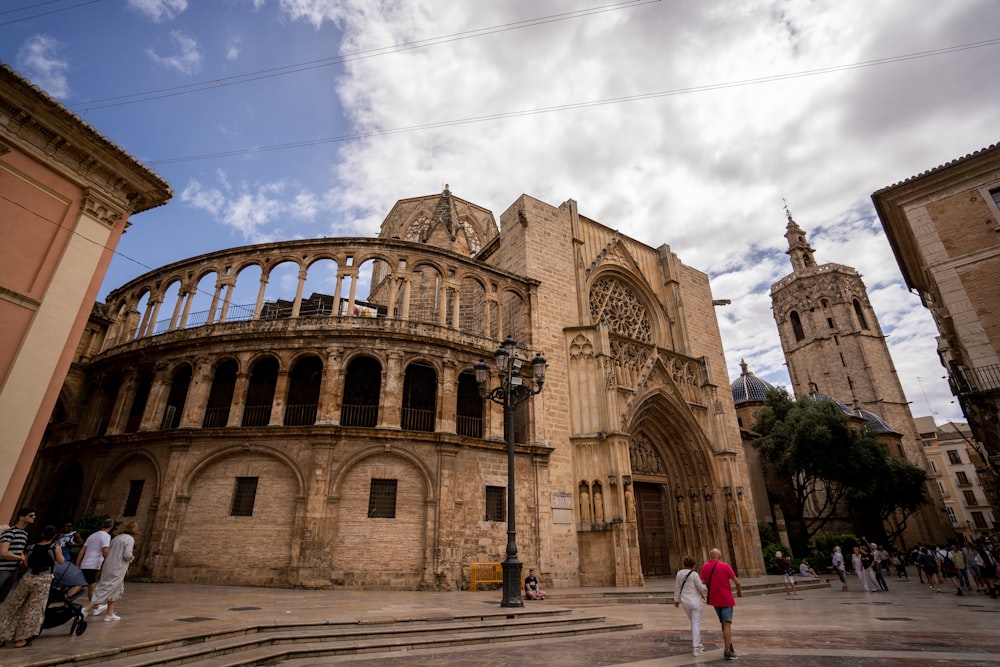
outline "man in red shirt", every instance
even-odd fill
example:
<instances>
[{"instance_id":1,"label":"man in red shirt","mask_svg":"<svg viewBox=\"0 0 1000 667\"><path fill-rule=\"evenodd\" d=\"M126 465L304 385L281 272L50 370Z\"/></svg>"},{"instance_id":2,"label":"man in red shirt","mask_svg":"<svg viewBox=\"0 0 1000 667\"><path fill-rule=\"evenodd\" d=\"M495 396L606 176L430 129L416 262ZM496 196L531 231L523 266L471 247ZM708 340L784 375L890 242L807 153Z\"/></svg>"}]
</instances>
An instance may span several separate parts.
<instances>
[{"instance_id":1,"label":"man in red shirt","mask_svg":"<svg viewBox=\"0 0 1000 667\"><path fill-rule=\"evenodd\" d=\"M728 660L737 660L731 639L731 629L735 600L731 592L730 579L736 584L736 597L742 597L742 586L731 567L721 560L721 552L718 548L714 548L709 552L710 560L702 566L700 574L702 580L708 589L707 602L714 607L721 624L724 643L724 658Z\"/></svg>"}]
</instances>

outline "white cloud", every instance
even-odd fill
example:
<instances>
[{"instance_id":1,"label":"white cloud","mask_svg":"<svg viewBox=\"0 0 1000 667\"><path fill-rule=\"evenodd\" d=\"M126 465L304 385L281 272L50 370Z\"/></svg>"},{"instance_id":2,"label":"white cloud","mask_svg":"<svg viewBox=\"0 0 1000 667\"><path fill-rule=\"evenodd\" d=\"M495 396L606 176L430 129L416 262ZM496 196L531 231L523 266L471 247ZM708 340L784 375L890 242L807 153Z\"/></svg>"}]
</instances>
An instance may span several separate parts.
<instances>
[{"instance_id":1,"label":"white cloud","mask_svg":"<svg viewBox=\"0 0 1000 667\"><path fill-rule=\"evenodd\" d=\"M168 21L173 19L186 10L188 5L187 0L128 0L128 6L144 15L148 18L156 22Z\"/></svg>"},{"instance_id":2,"label":"white cloud","mask_svg":"<svg viewBox=\"0 0 1000 667\"><path fill-rule=\"evenodd\" d=\"M63 45L51 36L39 34L28 39L19 50L17 56L18 67L24 75L46 92L56 98L67 98L71 91L67 76L69 68L69 61L62 55Z\"/></svg>"},{"instance_id":3,"label":"white cloud","mask_svg":"<svg viewBox=\"0 0 1000 667\"><path fill-rule=\"evenodd\" d=\"M241 51L242 41L240 37L235 36L227 39L225 44L226 58L227 60L232 61L237 60Z\"/></svg>"},{"instance_id":4,"label":"white cloud","mask_svg":"<svg viewBox=\"0 0 1000 667\"><path fill-rule=\"evenodd\" d=\"M311 222L318 214L321 198L301 188L296 189L283 181L232 184L225 172L220 170L217 174L218 187L205 186L197 180L192 179L180 194L180 200L192 207L209 213L216 221L237 232L248 242L260 243L286 239L293 237L284 226L288 222Z\"/></svg>"},{"instance_id":5,"label":"white cloud","mask_svg":"<svg viewBox=\"0 0 1000 667\"><path fill-rule=\"evenodd\" d=\"M176 52L170 55L161 56L151 48L146 50L149 57L157 64L166 68L175 70L183 74L193 74L201 69L202 55L198 48L198 44L195 38L189 34L178 30L172 30L170 34L171 40L176 48Z\"/></svg>"},{"instance_id":6,"label":"white cloud","mask_svg":"<svg viewBox=\"0 0 1000 667\"><path fill-rule=\"evenodd\" d=\"M344 18L340 0L280 0L280 7L283 13L293 20L304 20L312 24L316 29L320 28L325 21L336 22Z\"/></svg>"},{"instance_id":7,"label":"white cloud","mask_svg":"<svg viewBox=\"0 0 1000 667\"><path fill-rule=\"evenodd\" d=\"M874 190L994 142L999 90L981 85L991 77L989 48L933 57L655 98L371 137L341 148L335 201L342 215L372 234L395 199L439 191L446 181L457 195L501 212L521 191L556 204L574 197L582 213L653 246L668 243L686 264L710 273L716 298L733 298L733 305L718 309L731 376L744 355L757 374L778 384L789 384L769 304L770 283L791 271L785 251L783 195L813 243L818 261L848 264L863 274L887 334L905 391L926 391L941 413L952 410L934 350L934 328L927 314L901 286L899 272L868 198ZM1000 9L992 2L940 3L931 0L897 3L736 0L726 3L656 3L380 57L348 61L337 91L356 132L379 131L577 103L788 75L989 39ZM404 3L296 1L281 3L287 14L319 26L329 19L344 31L342 53L369 49L550 14L527 0L498 3L449 3L427 0ZM954 71L977 72L981 75L956 77Z\"/></svg>"}]
</instances>

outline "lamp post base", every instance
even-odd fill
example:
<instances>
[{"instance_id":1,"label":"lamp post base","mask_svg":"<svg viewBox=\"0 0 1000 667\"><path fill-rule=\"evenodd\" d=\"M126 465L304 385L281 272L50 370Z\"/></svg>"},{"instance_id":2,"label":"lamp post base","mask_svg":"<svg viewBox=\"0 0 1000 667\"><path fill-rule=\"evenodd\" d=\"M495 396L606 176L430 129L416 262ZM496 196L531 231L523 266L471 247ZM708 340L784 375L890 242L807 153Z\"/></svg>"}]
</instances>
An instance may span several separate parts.
<instances>
[{"instance_id":1,"label":"lamp post base","mask_svg":"<svg viewBox=\"0 0 1000 667\"><path fill-rule=\"evenodd\" d=\"M524 604L521 594L521 581L522 563L514 557L509 557L501 563L502 573L503 596L500 607L504 608L522 608Z\"/></svg>"}]
</instances>

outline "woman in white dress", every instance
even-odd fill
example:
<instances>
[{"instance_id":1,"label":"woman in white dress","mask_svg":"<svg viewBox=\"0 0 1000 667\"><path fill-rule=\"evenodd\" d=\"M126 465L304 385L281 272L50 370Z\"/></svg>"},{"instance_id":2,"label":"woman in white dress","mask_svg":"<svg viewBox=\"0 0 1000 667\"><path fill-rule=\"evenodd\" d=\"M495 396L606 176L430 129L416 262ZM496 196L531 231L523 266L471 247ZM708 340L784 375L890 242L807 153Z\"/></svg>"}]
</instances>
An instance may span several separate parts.
<instances>
[{"instance_id":1,"label":"woman in white dress","mask_svg":"<svg viewBox=\"0 0 1000 667\"><path fill-rule=\"evenodd\" d=\"M124 581L129 565L132 561L135 541L133 536L137 533L139 528L137 522L131 520L122 528L122 532L112 539L108 554L103 563L100 579L89 604L84 609L85 614L98 615L107 608L106 622L118 621L122 618L115 614L115 604L122 596L124 592Z\"/></svg>"},{"instance_id":2,"label":"woman in white dress","mask_svg":"<svg viewBox=\"0 0 1000 667\"><path fill-rule=\"evenodd\" d=\"M696 562L693 557L688 556L683 559L683 568L677 572L674 589L673 600L675 607L682 606L690 621L692 637L693 656L699 656L704 654L704 648L701 638L700 622L704 599L707 590L695 568Z\"/></svg>"}]
</instances>

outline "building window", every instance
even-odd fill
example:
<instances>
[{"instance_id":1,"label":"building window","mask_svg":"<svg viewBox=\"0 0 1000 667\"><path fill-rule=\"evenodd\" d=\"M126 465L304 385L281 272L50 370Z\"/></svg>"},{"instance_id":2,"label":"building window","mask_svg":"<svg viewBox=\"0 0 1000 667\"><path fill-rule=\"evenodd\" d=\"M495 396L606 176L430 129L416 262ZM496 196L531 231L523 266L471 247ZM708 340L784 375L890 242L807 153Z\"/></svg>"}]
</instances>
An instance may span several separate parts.
<instances>
[{"instance_id":1,"label":"building window","mask_svg":"<svg viewBox=\"0 0 1000 667\"><path fill-rule=\"evenodd\" d=\"M836 327L834 327L834 322L832 318L828 317L827 320L828 328L832 329Z\"/></svg>"},{"instance_id":2,"label":"building window","mask_svg":"<svg viewBox=\"0 0 1000 667\"><path fill-rule=\"evenodd\" d=\"M491 486L486 486L486 497L485 520L492 522L501 522L505 521L505 487Z\"/></svg>"},{"instance_id":3,"label":"building window","mask_svg":"<svg viewBox=\"0 0 1000 667\"><path fill-rule=\"evenodd\" d=\"M962 492L967 506L974 506L978 504L974 491L970 490L966 490Z\"/></svg>"},{"instance_id":4,"label":"building window","mask_svg":"<svg viewBox=\"0 0 1000 667\"><path fill-rule=\"evenodd\" d=\"M987 525L986 521L982 512L975 511L971 513L972 519L974 524L977 529L986 529Z\"/></svg>"},{"instance_id":5,"label":"building window","mask_svg":"<svg viewBox=\"0 0 1000 667\"><path fill-rule=\"evenodd\" d=\"M963 471L956 471L956 477L959 484L965 485L970 484L967 474Z\"/></svg>"},{"instance_id":6,"label":"building window","mask_svg":"<svg viewBox=\"0 0 1000 667\"><path fill-rule=\"evenodd\" d=\"M923 440L921 444L925 447L929 447L934 445L934 441L932 440Z\"/></svg>"},{"instance_id":7,"label":"building window","mask_svg":"<svg viewBox=\"0 0 1000 667\"><path fill-rule=\"evenodd\" d=\"M1000 188L990 190L990 194L993 200L995 205L1000 209Z\"/></svg>"},{"instance_id":8,"label":"building window","mask_svg":"<svg viewBox=\"0 0 1000 667\"><path fill-rule=\"evenodd\" d=\"M130 480L129 487L129 491L122 514L123 517L132 517L136 516L144 484L144 479L138 480Z\"/></svg>"},{"instance_id":9,"label":"building window","mask_svg":"<svg viewBox=\"0 0 1000 667\"><path fill-rule=\"evenodd\" d=\"M937 473L939 472L935 462L933 461L929 461L929 464L933 473Z\"/></svg>"},{"instance_id":10,"label":"building window","mask_svg":"<svg viewBox=\"0 0 1000 667\"><path fill-rule=\"evenodd\" d=\"M958 525L958 520L955 512L952 507L945 507L946 511L953 525Z\"/></svg>"},{"instance_id":11,"label":"building window","mask_svg":"<svg viewBox=\"0 0 1000 667\"><path fill-rule=\"evenodd\" d=\"M391 519L395 518L396 510L397 480L393 479L378 479L372 478L370 486L370 492L368 514L368 518L386 518Z\"/></svg>"},{"instance_id":12,"label":"building window","mask_svg":"<svg viewBox=\"0 0 1000 667\"><path fill-rule=\"evenodd\" d=\"M791 322L796 342L804 340L804 332L799 314L795 311L791 311L789 318Z\"/></svg>"},{"instance_id":13,"label":"building window","mask_svg":"<svg viewBox=\"0 0 1000 667\"><path fill-rule=\"evenodd\" d=\"M959 453L955 450L948 450L947 454L949 459L949 462L953 464L958 464L962 463Z\"/></svg>"},{"instance_id":14,"label":"building window","mask_svg":"<svg viewBox=\"0 0 1000 667\"><path fill-rule=\"evenodd\" d=\"M252 516L259 477L237 477L234 490L230 515L233 516Z\"/></svg>"},{"instance_id":15,"label":"building window","mask_svg":"<svg viewBox=\"0 0 1000 667\"><path fill-rule=\"evenodd\" d=\"M862 306L858 300L854 298L853 305L858 321L860 328L866 331L869 327L864 314Z\"/></svg>"}]
</instances>

